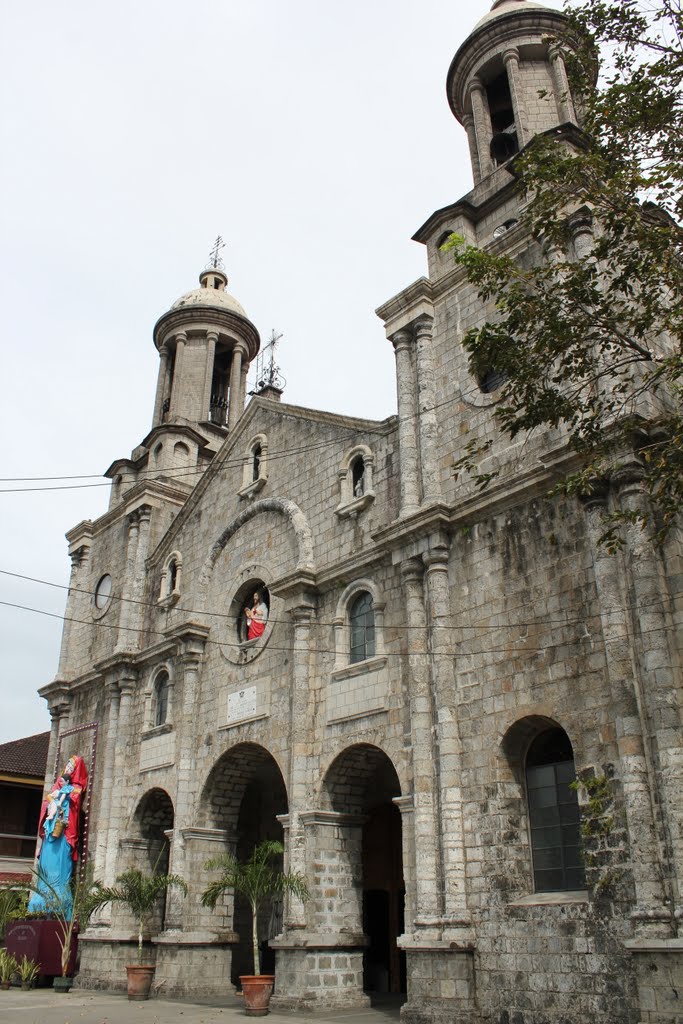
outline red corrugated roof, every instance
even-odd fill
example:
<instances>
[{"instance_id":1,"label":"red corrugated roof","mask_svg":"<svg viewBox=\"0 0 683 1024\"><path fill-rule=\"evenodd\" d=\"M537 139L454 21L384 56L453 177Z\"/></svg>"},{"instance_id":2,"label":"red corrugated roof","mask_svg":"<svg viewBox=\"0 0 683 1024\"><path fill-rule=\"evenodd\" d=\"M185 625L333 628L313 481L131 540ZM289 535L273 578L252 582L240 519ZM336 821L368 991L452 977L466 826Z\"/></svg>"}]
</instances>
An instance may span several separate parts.
<instances>
[{"instance_id":1,"label":"red corrugated roof","mask_svg":"<svg viewBox=\"0 0 683 1024\"><path fill-rule=\"evenodd\" d=\"M46 732L8 742L0 745L0 773L24 776L33 776L39 779L44 778L46 766L50 734L49 732Z\"/></svg>"}]
</instances>

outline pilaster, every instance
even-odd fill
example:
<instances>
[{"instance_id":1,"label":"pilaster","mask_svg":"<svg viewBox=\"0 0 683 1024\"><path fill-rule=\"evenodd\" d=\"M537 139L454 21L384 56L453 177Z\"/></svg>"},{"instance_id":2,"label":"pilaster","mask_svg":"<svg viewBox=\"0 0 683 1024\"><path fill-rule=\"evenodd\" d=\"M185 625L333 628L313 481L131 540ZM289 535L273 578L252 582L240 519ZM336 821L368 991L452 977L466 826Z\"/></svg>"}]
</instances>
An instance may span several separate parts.
<instances>
[{"instance_id":1,"label":"pilaster","mask_svg":"<svg viewBox=\"0 0 683 1024\"><path fill-rule=\"evenodd\" d=\"M620 555L609 553L600 540L603 529L602 517L607 507L607 487L596 484L593 494L585 499L588 533L593 555L593 567L605 653L605 670L609 680L631 856L630 864L636 895L636 909L632 915L638 936L670 935L673 924L670 899L665 890L662 853L657 836L656 815L657 790L649 731L646 720L634 656L627 593L622 592L623 564Z\"/></svg>"},{"instance_id":2,"label":"pilaster","mask_svg":"<svg viewBox=\"0 0 683 1024\"><path fill-rule=\"evenodd\" d=\"M408 330L400 330L390 337L395 351L397 385L401 504L400 515L404 517L416 512L419 507L419 481L417 426L417 402L412 350L412 336Z\"/></svg>"},{"instance_id":3,"label":"pilaster","mask_svg":"<svg viewBox=\"0 0 683 1024\"><path fill-rule=\"evenodd\" d=\"M435 407L435 392L432 344L433 317L422 316L415 322L414 329L417 375L421 481L422 485L422 503L440 500L441 492L437 461L438 425Z\"/></svg>"}]
</instances>

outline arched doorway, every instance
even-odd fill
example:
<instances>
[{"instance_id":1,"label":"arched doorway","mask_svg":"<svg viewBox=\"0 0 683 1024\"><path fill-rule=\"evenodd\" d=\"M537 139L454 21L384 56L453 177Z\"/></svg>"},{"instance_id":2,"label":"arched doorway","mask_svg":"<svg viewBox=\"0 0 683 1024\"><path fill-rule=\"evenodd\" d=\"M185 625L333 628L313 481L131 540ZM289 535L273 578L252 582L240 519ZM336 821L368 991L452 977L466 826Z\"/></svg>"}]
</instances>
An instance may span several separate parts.
<instances>
[{"instance_id":1,"label":"arched doorway","mask_svg":"<svg viewBox=\"0 0 683 1024\"><path fill-rule=\"evenodd\" d=\"M346 841L341 844L340 855L346 858L351 883L358 891L358 921L367 941L363 956L363 989L370 994L391 993L397 994L406 992L405 954L397 947L397 937L403 933L405 890L403 877L401 815L393 800L401 795L399 779L393 764L384 752L377 747L363 744L350 747L338 756L328 770L324 783L324 797L331 811L350 816Z\"/></svg>"},{"instance_id":2,"label":"arched doorway","mask_svg":"<svg viewBox=\"0 0 683 1024\"><path fill-rule=\"evenodd\" d=\"M226 848L240 859L248 858L255 846L264 839L283 840L283 829L277 817L287 813L288 805L285 784L277 762L267 750L255 744L244 743L237 746L224 754L214 766L204 787L201 803L203 823L210 828L223 831L226 836ZM252 974L251 919L248 903L238 895L233 902L228 900L224 909L224 926L238 933L239 939L232 948L231 981L237 985L240 974ZM259 918L259 935L261 939L262 971L272 973L274 966L274 955L267 942L282 930L282 911L278 902L265 905ZM220 851L213 849L210 854L214 856Z\"/></svg>"}]
</instances>

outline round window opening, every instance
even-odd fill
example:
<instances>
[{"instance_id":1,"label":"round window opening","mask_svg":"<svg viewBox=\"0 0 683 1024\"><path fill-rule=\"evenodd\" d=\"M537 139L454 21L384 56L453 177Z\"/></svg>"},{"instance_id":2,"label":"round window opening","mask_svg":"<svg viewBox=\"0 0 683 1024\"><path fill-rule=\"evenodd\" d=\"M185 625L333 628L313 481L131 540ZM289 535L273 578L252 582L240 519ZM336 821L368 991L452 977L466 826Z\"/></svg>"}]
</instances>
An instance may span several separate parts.
<instances>
[{"instance_id":1,"label":"round window opening","mask_svg":"<svg viewBox=\"0 0 683 1024\"><path fill-rule=\"evenodd\" d=\"M105 574L100 579L96 587L94 595L94 602L96 609L101 610L107 606L111 598L112 592L112 579L109 574Z\"/></svg>"},{"instance_id":2,"label":"round window opening","mask_svg":"<svg viewBox=\"0 0 683 1024\"><path fill-rule=\"evenodd\" d=\"M268 622L270 611L270 594L263 580L253 579L241 586L235 597L233 604L233 611L235 615L237 638L240 644L257 640L264 634Z\"/></svg>"}]
</instances>

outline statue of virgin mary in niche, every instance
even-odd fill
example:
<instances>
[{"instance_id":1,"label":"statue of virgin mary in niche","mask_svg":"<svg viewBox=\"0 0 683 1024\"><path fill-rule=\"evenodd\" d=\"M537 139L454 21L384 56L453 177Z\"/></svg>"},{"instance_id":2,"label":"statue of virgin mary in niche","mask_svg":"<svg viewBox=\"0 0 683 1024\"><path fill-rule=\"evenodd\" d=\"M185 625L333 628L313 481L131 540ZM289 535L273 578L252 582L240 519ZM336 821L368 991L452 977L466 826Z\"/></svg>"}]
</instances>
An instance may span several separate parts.
<instances>
[{"instance_id":1,"label":"statue of virgin mary in niche","mask_svg":"<svg viewBox=\"0 0 683 1024\"><path fill-rule=\"evenodd\" d=\"M72 906L72 899L70 883L74 867L79 855L80 824L80 812L88 780L88 772L82 757L75 755L69 758L62 775L57 778L42 804L39 822L39 835L42 839L38 863L38 883L28 905L28 912L52 912L56 906L70 919Z\"/></svg>"}]
</instances>

